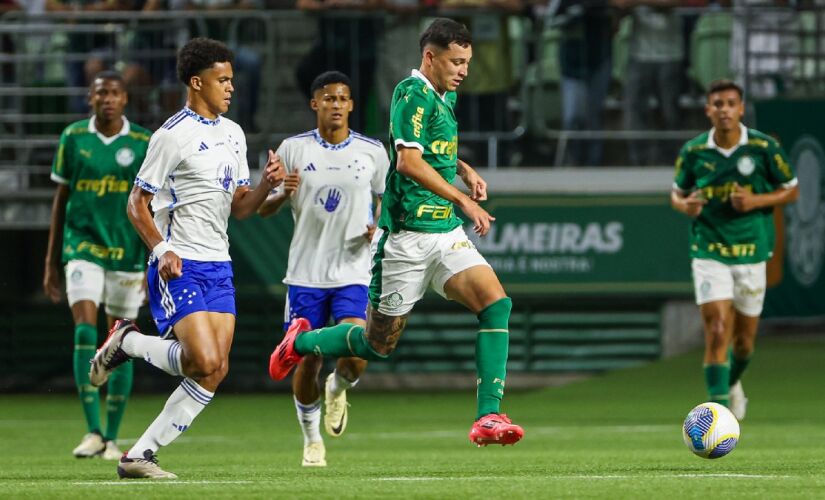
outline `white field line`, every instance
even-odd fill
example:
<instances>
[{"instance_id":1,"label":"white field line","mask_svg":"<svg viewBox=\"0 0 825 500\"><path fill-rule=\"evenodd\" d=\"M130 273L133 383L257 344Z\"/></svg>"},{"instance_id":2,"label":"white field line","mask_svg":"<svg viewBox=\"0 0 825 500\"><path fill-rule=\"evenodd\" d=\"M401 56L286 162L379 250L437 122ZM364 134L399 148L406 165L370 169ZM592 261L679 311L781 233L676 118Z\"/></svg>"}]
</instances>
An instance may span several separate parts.
<instances>
[{"instance_id":1,"label":"white field line","mask_svg":"<svg viewBox=\"0 0 825 500\"><path fill-rule=\"evenodd\" d=\"M714 478L763 479L781 479L796 478L801 476L724 473L711 473L707 474L693 473L667 474L657 474L651 475L646 473L634 475L627 474L589 475L584 474L570 475L555 475L541 476L541 479L570 480L613 479L638 479L642 478L649 479L665 478L669 479L690 478ZM444 480L455 481L474 481L493 480L512 479L512 477L494 476L465 476L445 477L411 476L409 477L393 477L373 478L369 481L389 481L393 482L408 481L440 481Z\"/></svg>"},{"instance_id":2,"label":"white field line","mask_svg":"<svg viewBox=\"0 0 825 500\"><path fill-rule=\"evenodd\" d=\"M235 480L121 480L117 481L93 481L73 482L72 485L83 486L152 486L175 485L204 485L227 484L250 484L265 481Z\"/></svg>"},{"instance_id":3,"label":"white field line","mask_svg":"<svg viewBox=\"0 0 825 500\"><path fill-rule=\"evenodd\" d=\"M595 432L602 433L669 433L674 432L679 433L681 427L679 423L669 425L665 424L645 425L619 425L597 426L525 426L526 435L552 435L563 434L573 431L585 431L590 434ZM429 437L438 437L447 438L467 434L464 430L434 430L423 432L358 432L346 433L350 438L375 439L420 439L424 433Z\"/></svg>"}]
</instances>

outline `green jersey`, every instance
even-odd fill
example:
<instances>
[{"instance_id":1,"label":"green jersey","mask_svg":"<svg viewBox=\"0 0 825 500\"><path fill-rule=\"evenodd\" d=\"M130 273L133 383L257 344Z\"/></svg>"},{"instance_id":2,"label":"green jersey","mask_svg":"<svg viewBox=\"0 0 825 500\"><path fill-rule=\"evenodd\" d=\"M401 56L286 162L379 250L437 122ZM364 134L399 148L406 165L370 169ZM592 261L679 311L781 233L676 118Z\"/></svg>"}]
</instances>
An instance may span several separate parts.
<instances>
[{"instance_id":1,"label":"green jersey","mask_svg":"<svg viewBox=\"0 0 825 500\"><path fill-rule=\"evenodd\" d=\"M730 265L756 263L768 260L772 256L774 242L773 209L769 207L742 213L733 208L730 198L736 184L756 194L767 193L781 187L793 187L797 181L785 153L775 139L755 130L741 126L742 132L740 142L733 150L723 151L713 141L713 129L687 142L682 148L676 161L674 187L686 194L698 189L707 201L700 215L692 223L690 231L690 254L692 258L713 259Z\"/></svg>"},{"instance_id":2,"label":"green jersey","mask_svg":"<svg viewBox=\"0 0 825 500\"><path fill-rule=\"evenodd\" d=\"M61 135L57 152L53 163L51 176L54 181L68 186L70 193L66 208L62 257L63 263L76 259L85 260L99 265L107 270L135 272L144 270L146 254L143 244L126 215L127 199L137 173L145 157L151 132L127 121L124 116L124 126L116 136L106 137L96 131L94 118L78 121L68 126Z\"/></svg>"},{"instance_id":3,"label":"green jersey","mask_svg":"<svg viewBox=\"0 0 825 500\"><path fill-rule=\"evenodd\" d=\"M382 201L382 212L379 222L380 227L391 232L407 230L431 233L443 233L451 231L463 223L456 215L452 203L426 189L397 171L398 154L395 148L399 146L414 147L422 151L423 159L439 173L448 183L452 183L456 175L458 137L457 124L453 109L456 101L456 92L447 92L442 96L437 93L432 85L421 73L414 71L413 75L402 81L395 87L390 112L390 165L386 179L386 187Z\"/></svg>"}]
</instances>

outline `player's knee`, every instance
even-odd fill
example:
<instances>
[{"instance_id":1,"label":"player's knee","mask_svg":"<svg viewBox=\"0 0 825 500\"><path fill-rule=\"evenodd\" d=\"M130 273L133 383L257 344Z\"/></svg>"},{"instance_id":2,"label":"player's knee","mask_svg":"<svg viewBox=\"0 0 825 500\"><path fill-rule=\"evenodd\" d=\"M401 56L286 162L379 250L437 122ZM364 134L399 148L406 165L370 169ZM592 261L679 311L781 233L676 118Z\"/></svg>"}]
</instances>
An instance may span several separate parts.
<instances>
[{"instance_id":1,"label":"player's knee","mask_svg":"<svg viewBox=\"0 0 825 500\"><path fill-rule=\"evenodd\" d=\"M726 333L725 323L722 317L715 317L709 319L706 324L706 329L708 334L708 338L711 345L717 346L725 343L726 337L725 333Z\"/></svg>"},{"instance_id":2,"label":"player's knee","mask_svg":"<svg viewBox=\"0 0 825 500\"><path fill-rule=\"evenodd\" d=\"M217 353L201 352L197 352L193 357L191 366L193 373L189 376L193 376L197 378L203 378L217 376L221 370L224 362ZM228 361L226 361L224 369L228 372Z\"/></svg>"}]
</instances>

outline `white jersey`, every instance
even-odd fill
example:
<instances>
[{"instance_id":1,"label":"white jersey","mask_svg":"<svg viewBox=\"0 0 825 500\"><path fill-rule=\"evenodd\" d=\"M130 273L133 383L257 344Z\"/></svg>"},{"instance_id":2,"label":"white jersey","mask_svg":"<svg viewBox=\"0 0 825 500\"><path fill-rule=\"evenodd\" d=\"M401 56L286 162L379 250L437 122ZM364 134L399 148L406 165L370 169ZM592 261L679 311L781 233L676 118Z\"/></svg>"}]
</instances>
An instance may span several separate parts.
<instances>
[{"instance_id":1,"label":"white jersey","mask_svg":"<svg viewBox=\"0 0 825 500\"><path fill-rule=\"evenodd\" d=\"M249 169L246 158L247 148L244 133L236 123L224 117L209 120L185 108L170 118L152 136L145 159L135 181L136 185L156 195L151 203L156 227L175 253L182 258L200 261L229 261L227 227L233 197L237 187L249 185Z\"/></svg>"},{"instance_id":2,"label":"white jersey","mask_svg":"<svg viewBox=\"0 0 825 500\"><path fill-rule=\"evenodd\" d=\"M383 195L389 159L382 143L352 131L346 140L335 145L325 142L316 129L284 140L277 151L288 173L299 172L300 184L290 201L295 222L295 227L290 246L287 273L283 283L292 285L321 288L330 288L355 284L368 285L370 281L370 267L369 242L363 237L368 225L374 224L373 213L373 196ZM282 192L283 184L274 191Z\"/></svg>"}]
</instances>

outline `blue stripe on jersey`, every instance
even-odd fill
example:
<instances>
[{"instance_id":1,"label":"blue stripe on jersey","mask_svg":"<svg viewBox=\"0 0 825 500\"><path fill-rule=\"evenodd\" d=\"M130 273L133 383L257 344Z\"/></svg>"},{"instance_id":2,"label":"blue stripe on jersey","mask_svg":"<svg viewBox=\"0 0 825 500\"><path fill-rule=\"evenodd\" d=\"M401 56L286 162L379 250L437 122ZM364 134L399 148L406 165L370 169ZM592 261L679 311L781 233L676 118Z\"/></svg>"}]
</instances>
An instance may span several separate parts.
<instances>
[{"instance_id":1,"label":"blue stripe on jersey","mask_svg":"<svg viewBox=\"0 0 825 500\"><path fill-rule=\"evenodd\" d=\"M293 139L311 136L314 134L314 131L306 131L308 132L301 133L297 135L286 138L288 139Z\"/></svg>"},{"instance_id":2,"label":"blue stripe on jersey","mask_svg":"<svg viewBox=\"0 0 825 500\"><path fill-rule=\"evenodd\" d=\"M181 114L181 115L177 117L174 121L171 121L163 126L162 128L169 130L170 130L178 124L185 120L187 116L186 114Z\"/></svg>"},{"instance_id":3,"label":"blue stripe on jersey","mask_svg":"<svg viewBox=\"0 0 825 500\"><path fill-rule=\"evenodd\" d=\"M179 111L166 120L161 127L161 128L165 128L173 121L182 116L183 112Z\"/></svg>"},{"instance_id":4,"label":"blue stripe on jersey","mask_svg":"<svg viewBox=\"0 0 825 500\"><path fill-rule=\"evenodd\" d=\"M376 146L381 147L383 148L383 144L379 140L368 137L362 134L358 133L354 131L350 131L352 136L356 138L372 144Z\"/></svg>"}]
</instances>

